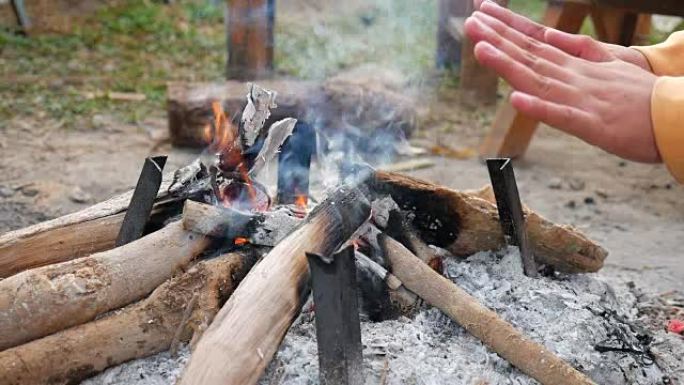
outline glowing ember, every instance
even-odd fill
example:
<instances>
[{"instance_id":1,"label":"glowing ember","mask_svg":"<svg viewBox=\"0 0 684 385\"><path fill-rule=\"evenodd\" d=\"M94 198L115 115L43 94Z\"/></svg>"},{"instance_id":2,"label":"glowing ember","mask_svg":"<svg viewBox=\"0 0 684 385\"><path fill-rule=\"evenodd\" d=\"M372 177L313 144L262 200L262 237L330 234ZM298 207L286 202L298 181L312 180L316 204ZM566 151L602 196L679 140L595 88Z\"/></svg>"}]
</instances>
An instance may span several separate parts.
<instances>
[{"instance_id":1,"label":"glowing ember","mask_svg":"<svg viewBox=\"0 0 684 385\"><path fill-rule=\"evenodd\" d=\"M308 197L305 195L298 195L295 199L295 205L298 209L305 210L307 209L308 203Z\"/></svg>"},{"instance_id":2,"label":"glowing ember","mask_svg":"<svg viewBox=\"0 0 684 385\"><path fill-rule=\"evenodd\" d=\"M234 244L238 246L242 246L248 244L249 242L250 241L246 238L242 237L238 237L234 239Z\"/></svg>"}]
</instances>

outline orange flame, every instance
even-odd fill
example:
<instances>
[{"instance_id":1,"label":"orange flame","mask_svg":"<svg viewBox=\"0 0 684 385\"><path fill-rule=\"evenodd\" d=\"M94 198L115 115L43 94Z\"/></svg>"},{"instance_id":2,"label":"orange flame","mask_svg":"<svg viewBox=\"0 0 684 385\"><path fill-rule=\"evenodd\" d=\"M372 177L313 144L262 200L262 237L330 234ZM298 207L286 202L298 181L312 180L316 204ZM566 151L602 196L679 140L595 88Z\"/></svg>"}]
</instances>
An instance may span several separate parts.
<instances>
[{"instance_id":1,"label":"orange flame","mask_svg":"<svg viewBox=\"0 0 684 385\"><path fill-rule=\"evenodd\" d=\"M210 150L220 155L220 168L224 170L230 170L237 171L246 185L247 193L251 207L258 207L258 200L257 193L247 169L247 163L243 156L240 146L236 145L237 129L227 118L222 105L219 101L212 101L212 110L214 118L213 125L207 125L204 130L203 137L209 144ZM218 198L225 207L231 207L234 203L230 201L233 197L220 191Z\"/></svg>"},{"instance_id":2,"label":"orange flame","mask_svg":"<svg viewBox=\"0 0 684 385\"><path fill-rule=\"evenodd\" d=\"M247 238L243 237L236 237L234 241L234 244L237 246L241 246L245 245L249 243L249 241Z\"/></svg>"},{"instance_id":3,"label":"orange flame","mask_svg":"<svg viewBox=\"0 0 684 385\"><path fill-rule=\"evenodd\" d=\"M295 201L295 206L299 209L306 210L308 205L308 197L305 195L301 194L296 196Z\"/></svg>"}]
</instances>

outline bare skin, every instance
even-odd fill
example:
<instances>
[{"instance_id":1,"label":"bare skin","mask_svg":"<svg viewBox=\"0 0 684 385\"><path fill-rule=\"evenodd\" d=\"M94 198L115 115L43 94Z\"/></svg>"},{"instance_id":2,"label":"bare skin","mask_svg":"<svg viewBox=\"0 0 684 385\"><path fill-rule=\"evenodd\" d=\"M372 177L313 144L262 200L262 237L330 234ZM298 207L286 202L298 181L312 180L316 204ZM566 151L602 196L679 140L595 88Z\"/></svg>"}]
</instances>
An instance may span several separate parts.
<instances>
[{"instance_id":1,"label":"bare skin","mask_svg":"<svg viewBox=\"0 0 684 385\"><path fill-rule=\"evenodd\" d=\"M465 32L475 43L475 57L484 65L494 70L514 88L511 98L512 105L525 114L578 137L607 151L627 159L643 162L655 163L662 162L654 138L650 108L651 96L657 77L650 70L648 63L641 53L633 49L601 43L588 37L568 34L537 24L490 1L475 0L476 12L466 21Z\"/></svg>"}]
</instances>

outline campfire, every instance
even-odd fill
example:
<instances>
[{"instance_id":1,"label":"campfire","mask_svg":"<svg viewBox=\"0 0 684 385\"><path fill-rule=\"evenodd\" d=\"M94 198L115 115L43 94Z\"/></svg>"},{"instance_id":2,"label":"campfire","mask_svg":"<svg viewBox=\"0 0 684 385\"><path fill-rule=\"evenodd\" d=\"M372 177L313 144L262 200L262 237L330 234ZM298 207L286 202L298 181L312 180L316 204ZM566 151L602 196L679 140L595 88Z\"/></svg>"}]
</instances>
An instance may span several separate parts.
<instances>
[{"instance_id":1,"label":"campfire","mask_svg":"<svg viewBox=\"0 0 684 385\"><path fill-rule=\"evenodd\" d=\"M556 274L594 273L602 268L607 251L572 228L553 224L520 203L518 197L495 189L459 192L400 174L380 171L357 161L339 164L339 184L333 189L315 193L310 190L311 161L316 149L315 132L306 122L287 117L266 125L277 100L275 92L252 84L242 113L232 116L219 101L211 104L211 118L202 131L206 147L197 161L162 177L163 160L148 159L135 190L77 213L0 236L0 325L0 384L72 384L119 363L169 350L175 353L187 341L193 352L178 384L255 384L261 379L292 323L311 308L306 301L313 297L321 383L364 384L360 318L370 322L415 316L416 310L426 304L439 310L524 374L544 384L593 384L591 377L524 333L443 275L453 262L477 253L517 246L524 258L512 259L539 285ZM260 181L260 173L277 159L278 167L276 192ZM510 192L515 182L508 177L502 186Z\"/></svg>"}]
</instances>

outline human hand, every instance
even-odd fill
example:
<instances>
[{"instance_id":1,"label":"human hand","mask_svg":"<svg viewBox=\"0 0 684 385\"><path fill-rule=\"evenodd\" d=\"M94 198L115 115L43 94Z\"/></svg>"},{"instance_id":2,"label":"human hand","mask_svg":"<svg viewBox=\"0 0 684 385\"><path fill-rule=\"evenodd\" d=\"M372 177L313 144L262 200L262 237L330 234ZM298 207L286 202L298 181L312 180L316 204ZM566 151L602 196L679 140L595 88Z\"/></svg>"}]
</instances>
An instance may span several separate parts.
<instances>
[{"instance_id":1,"label":"human hand","mask_svg":"<svg viewBox=\"0 0 684 385\"><path fill-rule=\"evenodd\" d=\"M644 55L636 49L600 42L588 36L567 33L541 25L504 7L500 6L495 2L486 0L474 0L474 9L498 19L505 24L523 34L535 39L553 46L573 56L596 62L603 62L618 59L636 65L645 70L652 71L650 65Z\"/></svg>"},{"instance_id":2,"label":"human hand","mask_svg":"<svg viewBox=\"0 0 684 385\"><path fill-rule=\"evenodd\" d=\"M475 42L475 56L483 65L493 69L516 90L511 96L511 104L523 113L576 136L607 151L628 159L644 162L657 162L661 160L655 141L652 127L650 106L651 94L657 77L640 67L612 56L602 56L602 61L594 62L571 54L508 25L491 15L477 11L466 21L465 30L469 38Z\"/></svg>"}]
</instances>

